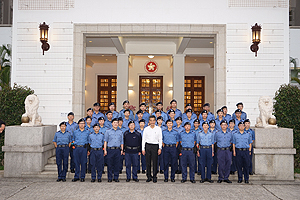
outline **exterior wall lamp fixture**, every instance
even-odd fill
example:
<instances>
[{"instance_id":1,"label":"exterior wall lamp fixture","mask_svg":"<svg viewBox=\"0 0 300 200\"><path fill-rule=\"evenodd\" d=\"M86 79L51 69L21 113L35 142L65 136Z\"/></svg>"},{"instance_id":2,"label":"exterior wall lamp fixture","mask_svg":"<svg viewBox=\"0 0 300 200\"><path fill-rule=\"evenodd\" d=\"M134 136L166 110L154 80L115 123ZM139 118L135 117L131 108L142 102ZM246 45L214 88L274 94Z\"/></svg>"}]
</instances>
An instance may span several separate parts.
<instances>
[{"instance_id":1,"label":"exterior wall lamp fixture","mask_svg":"<svg viewBox=\"0 0 300 200\"><path fill-rule=\"evenodd\" d=\"M39 25L40 33L40 42L42 43L41 47L43 51L43 55L44 55L44 51L48 51L50 47L50 45L48 43L48 33L49 25L48 25L44 22L42 22L44 23Z\"/></svg>"},{"instance_id":2,"label":"exterior wall lamp fixture","mask_svg":"<svg viewBox=\"0 0 300 200\"><path fill-rule=\"evenodd\" d=\"M259 50L259 46L258 45L261 41L261 25L258 25L256 22L255 25L251 27L252 31L252 43L254 43L250 46L250 50L253 52L255 52L255 57L257 57L257 51Z\"/></svg>"}]
</instances>

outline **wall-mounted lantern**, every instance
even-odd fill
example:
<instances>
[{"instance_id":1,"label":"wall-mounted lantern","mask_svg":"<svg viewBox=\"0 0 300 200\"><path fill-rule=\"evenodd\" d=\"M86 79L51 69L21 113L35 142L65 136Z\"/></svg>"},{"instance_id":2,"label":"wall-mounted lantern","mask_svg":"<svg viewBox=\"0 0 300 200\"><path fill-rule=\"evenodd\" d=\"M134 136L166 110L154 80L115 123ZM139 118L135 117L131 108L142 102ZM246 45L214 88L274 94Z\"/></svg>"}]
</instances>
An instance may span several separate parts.
<instances>
[{"instance_id":1,"label":"wall-mounted lantern","mask_svg":"<svg viewBox=\"0 0 300 200\"><path fill-rule=\"evenodd\" d=\"M257 52L259 49L258 45L261 41L261 25L259 25L256 23L255 25L251 27L252 31L252 43L254 43L250 46L250 50L253 52L255 52L255 56L257 57Z\"/></svg>"},{"instance_id":2,"label":"wall-mounted lantern","mask_svg":"<svg viewBox=\"0 0 300 200\"><path fill-rule=\"evenodd\" d=\"M40 41L42 44L41 49L42 47L43 53L44 56L44 51L48 51L50 47L50 45L48 43L48 33L49 25L47 25L44 21L42 25L41 23L39 27L40 31Z\"/></svg>"}]
</instances>

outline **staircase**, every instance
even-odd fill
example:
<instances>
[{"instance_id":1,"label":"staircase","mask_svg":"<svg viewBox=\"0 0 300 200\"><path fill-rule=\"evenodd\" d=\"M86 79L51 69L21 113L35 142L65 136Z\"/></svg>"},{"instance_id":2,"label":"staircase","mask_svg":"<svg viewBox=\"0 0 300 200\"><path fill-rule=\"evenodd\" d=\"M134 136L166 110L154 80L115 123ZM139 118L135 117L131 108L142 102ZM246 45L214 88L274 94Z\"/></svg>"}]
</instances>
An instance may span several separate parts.
<instances>
[{"instance_id":1,"label":"staircase","mask_svg":"<svg viewBox=\"0 0 300 200\"><path fill-rule=\"evenodd\" d=\"M45 166L45 170L41 172L37 174L38 173L24 173L23 172L22 177L26 178L26 177L30 178L34 177L35 178L51 178L56 179L57 177L57 171L56 158L55 156L48 158L48 162ZM275 180L275 176L259 175L253 174L255 175L250 176L250 181ZM123 168L122 174L119 175L119 179L122 180L126 180L126 168L124 165ZM140 173L139 175L138 173L138 179L141 180L145 180L147 179L146 174L144 174ZM237 173L234 174L236 175L230 175L229 179L233 181L237 181L238 180ZM74 178L74 173L70 173L70 169L69 168L68 170L66 177L71 179ZM105 174L102 175L102 180L107 180L107 167L105 166L104 168ZM182 178L182 174L175 174L175 180L179 182ZM163 181L164 179L164 175L159 173L157 175L158 181ZM218 175L212 174L212 180L218 181ZM198 181L202 178L201 177L200 175L195 174L195 180ZM91 174L86 174L86 178L89 179L91 178ZM188 181L189 179L189 167L188 169ZM70 168L70 157L68 167ZM170 175L170 170L169 172L169 177Z\"/></svg>"}]
</instances>

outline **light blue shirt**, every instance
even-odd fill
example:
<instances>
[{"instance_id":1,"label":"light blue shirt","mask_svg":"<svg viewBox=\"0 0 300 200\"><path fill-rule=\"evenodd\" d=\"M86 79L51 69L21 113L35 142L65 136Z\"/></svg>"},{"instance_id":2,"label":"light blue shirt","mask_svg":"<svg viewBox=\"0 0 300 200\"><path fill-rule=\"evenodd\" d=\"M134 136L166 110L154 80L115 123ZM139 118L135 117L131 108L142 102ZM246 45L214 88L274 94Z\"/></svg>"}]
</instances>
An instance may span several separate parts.
<instances>
[{"instance_id":1,"label":"light blue shirt","mask_svg":"<svg viewBox=\"0 0 300 200\"><path fill-rule=\"evenodd\" d=\"M124 121L125 117L124 112L125 109L121 109L123 110L120 110L119 115L118 117L122 117ZM132 110L128 110L130 111L129 119L134 120L134 115Z\"/></svg>"},{"instance_id":2,"label":"light blue shirt","mask_svg":"<svg viewBox=\"0 0 300 200\"><path fill-rule=\"evenodd\" d=\"M217 130L221 130L221 128L220 124L222 120L226 119L224 117L223 116L221 121L218 116L217 117L215 120L215 124L216 123L215 127ZM227 124L229 122L228 120Z\"/></svg>"},{"instance_id":3,"label":"light blue shirt","mask_svg":"<svg viewBox=\"0 0 300 200\"><path fill-rule=\"evenodd\" d=\"M174 127L173 125L173 129L177 131L179 133L183 131L185 131L184 127L181 126L177 127L179 126Z\"/></svg>"},{"instance_id":4,"label":"light blue shirt","mask_svg":"<svg viewBox=\"0 0 300 200\"><path fill-rule=\"evenodd\" d=\"M179 139L181 142L182 147L185 148L193 148L197 139L196 137L196 133L194 131L190 131L188 134L186 131L182 131L179 135L180 135Z\"/></svg>"},{"instance_id":5,"label":"light blue shirt","mask_svg":"<svg viewBox=\"0 0 300 200\"><path fill-rule=\"evenodd\" d=\"M175 112L175 118L174 116L175 120L177 117L182 117L182 112L178 109L176 109ZM168 117L170 120L169 114Z\"/></svg>"},{"instance_id":6,"label":"light blue shirt","mask_svg":"<svg viewBox=\"0 0 300 200\"><path fill-rule=\"evenodd\" d=\"M241 118L241 120L238 120L237 118L233 119L235 120L235 129L238 130L239 130L238 125L239 122L244 120Z\"/></svg>"},{"instance_id":7,"label":"light blue shirt","mask_svg":"<svg viewBox=\"0 0 300 200\"><path fill-rule=\"evenodd\" d=\"M214 144L214 135L209 129L206 134L204 131L201 131L197 136L197 143L201 145L202 146L209 146L213 144Z\"/></svg>"},{"instance_id":8,"label":"light blue shirt","mask_svg":"<svg viewBox=\"0 0 300 200\"><path fill-rule=\"evenodd\" d=\"M108 129L112 128L112 121L107 120L104 122L104 126Z\"/></svg>"},{"instance_id":9,"label":"light blue shirt","mask_svg":"<svg viewBox=\"0 0 300 200\"><path fill-rule=\"evenodd\" d=\"M92 116L92 123L91 124L92 126L96 124L97 122L98 124L98 119L101 117L105 117L103 113L100 112L100 111L96 114L95 110Z\"/></svg>"},{"instance_id":10,"label":"light blue shirt","mask_svg":"<svg viewBox=\"0 0 300 200\"><path fill-rule=\"evenodd\" d=\"M103 127L100 126L99 134L100 133L102 133L104 136L105 131L106 133L107 127L103 126Z\"/></svg>"},{"instance_id":11,"label":"light blue shirt","mask_svg":"<svg viewBox=\"0 0 300 200\"><path fill-rule=\"evenodd\" d=\"M129 119L131 118L127 119L123 118L123 122L122 127L123 127L127 130L129 130L128 125L129 122L133 120Z\"/></svg>"},{"instance_id":12,"label":"light blue shirt","mask_svg":"<svg viewBox=\"0 0 300 200\"><path fill-rule=\"evenodd\" d=\"M193 112L191 118L192 120L193 118L193 123L196 118L197 120L197 115ZM182 115L182 120L188 119L187 115L188 114L184 113Z\"/></svg>"},{"instance_id":13,"label":"light blue shirt","mask_svg":"<svg viewBox=\"0 0 300 200\"><path fill-rule=\"evenodd\" d=\"M91 148L102 148L102 147L104 143L104 135L101 133L100 132L98 133L93 132L93 133L89 135L89 141Z\"/></svg>"},{"instance_id":14,"label":"light blue shirt","mask_svg":"<svg viewBox=\"0 0 300 200\"><path fill-rule=\"evenodd\" d=\"M203 118L201 121L200 119L200 124L199 128L202 130L203 130L203 126L202 126L204 122L206 121L206 123L207 121L210 128L209 121L207 120L204 121Z\"/></svg>"},{"instance_id":15,"label":"light blue shirt","mask_svg":"<svg viewBox=\"0 0 300 200\"><path fill-rule=\"evenodd\" d=\"M59 145L67 145L72 142L72 136L70 132L69 131L65 131L63 134L61 130L57 132L56 132L54 137L53 142L56 142L58 146Z\"/></svg>"},{"instance_id":16,"label":"light blue shirt","mask_svg":"<svg viewBox=\"0 0 300 200\"><path fill-rule=\"evenodd\" d=\"M170 132L168 129L166 129L162 131L162 140L164 144L169 144L167 145L176 144L178 141L179 143L179 134L176 130L172 129Z\"/></svg>"},{"instance_id":17,"label":"light blue shirt","mask_svg":"<svg viewBox=\"0 0 300 200\"><path fill-rule=\"evenodd\" d=\"M194 122L193 124L194 120L195 119L189 118L191 119L185 118L187 119L183 120L182 125L183 127L186 122L190 122L191 125L191 129L194 129Z\"/></svg>"},{"instance_id":18,"label":"light blue shirt","mask_svg":"<svg viewBox=\"0 0 300 200\"><path fill-rule=\"evenodd\" d=\"M143 130L142 130L139 128L137 129L138 133L139 131L142 137L143 135L143 133L145 129L145 126Z\"/></svg>"},{"instance_id":19,"label":"light blue shirt","mask_svg":"<svg viewBox=\"0 0 300 200\"><path fill-rule=\"evenodd\" d=\"M110 129L106 130L105 134L104 135L104 141L107 142L107 147L120 147L123 143L123 132L119 129L116 130L112 128L113 129Z\"/></svg>"},{"instance_id":20,"label":"light blue shirt","mask_svg":"<svg viewBox=\"0 0 300 200\"><path fill-rule=\"evenodd\" d=\"M150 114L149 113L145 111L143 114L142 120L143 118L147 123L149 120ZM135 120L138 119L137 113L135 116Z\"/></svg>"},{"instance_id":21,"label":"light blue shirt","mask_svg":"<svg viewBox=\"0 0 300 200\"><path fill-rule=\"evenodd\" d=\"M210 112L208 112L207 115L207 120L208 122L214 119L215 119L214 114ZM200 113L199 118L200 121L203 120L202 113L201 115Z\"/></svg>"},{"instance_id":22,"label":"light blue shirt","mask_svg":"<svg viewBox=\"0 0 300 200\"><path fill-rule=\"evenodd\" d=\"M227 131L225 133L221 130L222 131L217 131L215 135L215 142L217 142L217 146L220 148L225 148L230 147L230 146L232 142L232 133Z\"/></svg>"},{"instance_id":23,"label":"light blue shirt","mask_svg":"<svg viewBox=\"0 0 300 200\"><path fill-rule=\"evenodd\" d=\"M223 115L224 118L227 122L228 124L229 122L232 118L230 114L226 114L225 118Z\"/></svg>"},{"instance_id":24,"label":"light blue shirt","mask_svg":"<svg viewBox=\"0 0 300 200\"><path fill-rule=\"evenodd\" d=\"M86 123L85 129L89 131L91 134L93 131L93 126L90 125L90 128Z\"/></svg>"},{"instance_id":25,"label":"light blue shirt","mask_svg":"<svg viewBox=\"0 0 300 200\"><path fill-rule=\"evenodd\" d=\"M124 134L126 130L130 130L127 128L122 126L121 129L118 125L118 129L121 130L123 134Z\"/></svg>"},{"instance_id":26,"label":"light blue shirt","mask_svg":"<svg viewBox=\"0 0 300 200\"><path fill-rule=\"evenodd\" d=\"M252 143L252 139L250 134L249 133L244 131L243 135L240 131L237 131L233 136L233 144L235 144L235 147L238 148L249 148L251 143Z\"/></svg>"},{"instance_id":27,"label":"light blue shirt","mask_svg":"<svg viewBox=\"0 0 300 200\"><path fill-rule=\"evenodd\" d=\"M69 131L72 135L73 133L76 129L78 129L78 124L75 122L74 122L71 124L70 125L68 121L66 124L66 131Z\"/></svg>"},{"instance_id":28,"label":"light blue shirt","mask_svg":"<svg viewBox=\"0 0 300 200\"><path fill-rule=\"evenodd\" d=\"M255 141L255 131L250 128L247 130L245 128L245 131L249 133L251 136L253 141L254 139Z\"/></svg>"},{"instance_id":29,"label":"light blue shirt","mask_svg":"<svg viewBox=\"0 0 300 200\"><path fill-rule=\"evenodd\" d=\"M241 119L243 120L247 119L247 114L243 111L242 110ZM232 119L236 119L236 116L234 112L232 115Z\"/></svg>"},{"instance_id":30,"label":"light blue shirt","mask_svg":"<svg viewBox=\"0 0 300 200\"><path fill-rule=\"evenodd\" d=\"M117 111L113 111L112 115L113 113L113 115L112 119L117 118L119 117L119 113ZM105 114L105 122L107 120L107 116Z\"/></svg>"},{"instance_id":31,"label":"light blue shirt","mask_svg":"<svg viewBox=\"0 0 300 200\"><path fill-rule=\"evenodd\" d=\"M79 129L78 129L74 131L73 136L74 144L77 145L83 145L88 144L88 138L91 132L89 130L85 129L82 131Z\"/></svg>"},{"instance_id":32,"label":"light blue shirt","mask_svg":"<svg viewBox=\"0 0 300 200\"><path fill-rule=\"evenodd\" d=\"M163 111L161 111L161 116L163 117L163 121L166 122L169 118L169 116ZM155 116L155 112L154 112L151 114L156 117L157 120L156 114Z\"/></svg>"}]
</instances>

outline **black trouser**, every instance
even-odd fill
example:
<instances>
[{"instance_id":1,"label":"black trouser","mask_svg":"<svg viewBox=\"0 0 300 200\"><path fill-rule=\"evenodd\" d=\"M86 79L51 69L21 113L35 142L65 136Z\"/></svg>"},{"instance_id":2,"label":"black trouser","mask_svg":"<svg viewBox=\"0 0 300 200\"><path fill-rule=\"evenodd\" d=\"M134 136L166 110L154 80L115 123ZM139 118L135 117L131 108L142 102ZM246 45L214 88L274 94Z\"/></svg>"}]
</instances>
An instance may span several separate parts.
<instances>
[{"instance_id":1,"label":"black trouser","mask_svg":"<svg viewBox=\"0 0 300 200\"><path fill-rule=\"evenodd\" d=\"M153 161L153 178L156 178L157 176L157 171L158 153L159 145L157 144L150 144L146 143L145 149L146 153L146 162L147 178L151 178L151 161Z\"/></svg>"}]
</instances>

